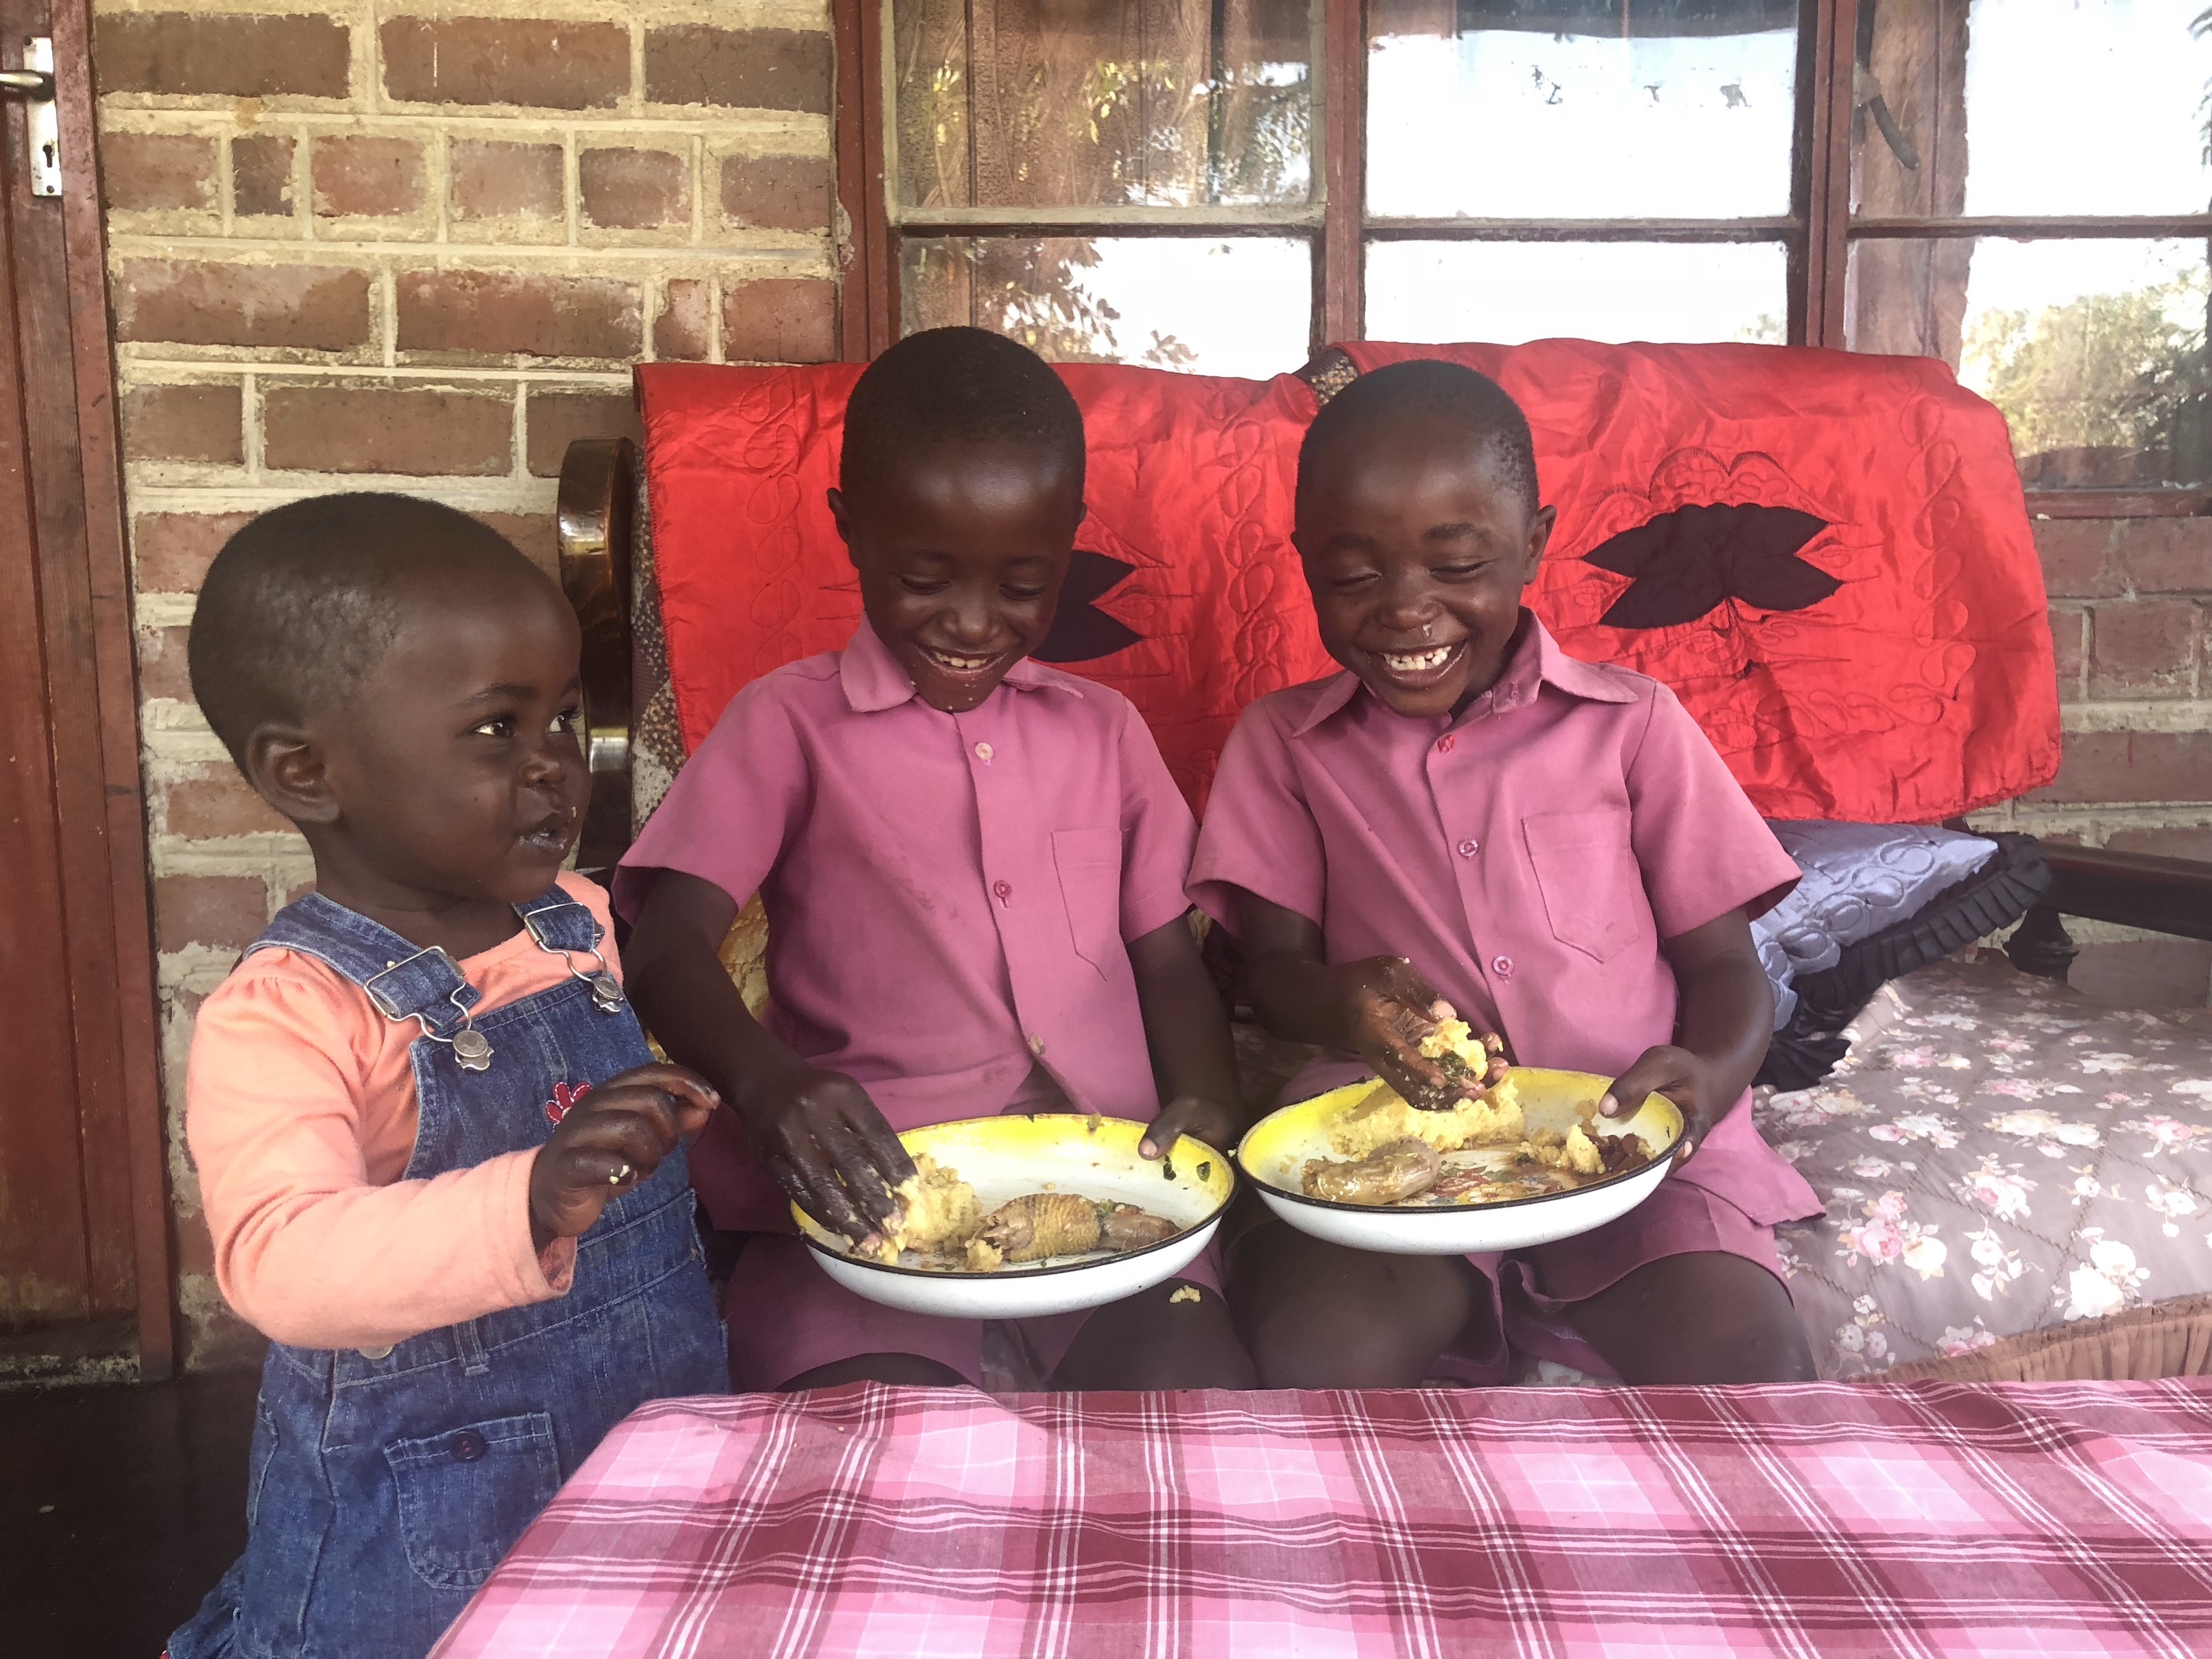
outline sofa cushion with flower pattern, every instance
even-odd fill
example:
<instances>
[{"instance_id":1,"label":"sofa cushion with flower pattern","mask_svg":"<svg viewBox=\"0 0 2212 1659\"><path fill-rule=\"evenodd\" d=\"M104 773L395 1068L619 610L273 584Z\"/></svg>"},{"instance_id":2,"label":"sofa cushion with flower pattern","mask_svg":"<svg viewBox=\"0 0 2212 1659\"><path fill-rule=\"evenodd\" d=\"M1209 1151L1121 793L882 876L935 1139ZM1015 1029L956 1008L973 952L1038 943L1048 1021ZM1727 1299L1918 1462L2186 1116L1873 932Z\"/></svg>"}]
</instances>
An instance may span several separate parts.
<instances>
[{"instance_id":1,"label":"sofa cushion with flower pattern","mask_svg":"<svg viewBox=\"0 0 2212 1659\"><path fill-rule=\"evenodd\" d=\"M1827 1377L1977 1370L1991 1376L2141 1375L2212 1370L2212 1011L2159 1013L2103 1006L2056 981L2021 974L1994 951L1971 951L1906 975L1884 988L1854 1025L1850 1051L1820 1085L1759 1099L1760 1128L1826 1200L1826 1217L1779 1230L1792 1291Z\"/></svg>"}]
</instances>

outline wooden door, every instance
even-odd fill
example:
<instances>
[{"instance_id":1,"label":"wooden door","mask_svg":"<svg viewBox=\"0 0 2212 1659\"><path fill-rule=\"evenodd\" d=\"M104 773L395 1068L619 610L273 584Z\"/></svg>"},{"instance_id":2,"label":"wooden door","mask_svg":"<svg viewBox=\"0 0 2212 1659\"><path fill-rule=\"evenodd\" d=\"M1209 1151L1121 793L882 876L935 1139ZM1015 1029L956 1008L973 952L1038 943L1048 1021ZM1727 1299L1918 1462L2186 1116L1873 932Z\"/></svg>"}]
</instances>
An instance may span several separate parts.
<instances>
[{"instance_id":1,"label":"wooden door","mask_svg":"<svg viewBox=\"0 0 2212 1659\"><path fill-rule=\"evenodd\" d=\"M58 197L34 193L30 159L35 97L19 87L0 100L5 176L0 179L0 1376L135 1352L143 1375L165 1374L172 1351L166 1196L156 1068L155 1012L128 586L88 52L88 9L82 0L0 0L0 70L24 72L35 41L50 41L62 183Z\"/></svg>"}]
</instances>

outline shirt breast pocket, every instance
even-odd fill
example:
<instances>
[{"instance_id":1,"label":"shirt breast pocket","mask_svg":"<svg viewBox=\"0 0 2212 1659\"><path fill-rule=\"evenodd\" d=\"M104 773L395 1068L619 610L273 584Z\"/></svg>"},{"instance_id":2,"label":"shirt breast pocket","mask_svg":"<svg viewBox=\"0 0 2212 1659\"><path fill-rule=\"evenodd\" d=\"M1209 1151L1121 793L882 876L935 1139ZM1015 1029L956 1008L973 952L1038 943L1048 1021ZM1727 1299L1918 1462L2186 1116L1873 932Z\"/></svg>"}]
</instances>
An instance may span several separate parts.
<instances>
[{"instance_id":1,"label":"shirt breast pocket","mask_svg":"<svg viewBox=\"0 0 2212 1659\"><path fill-rule=\"evenodd\" d=\"M1120 830L1064 830L1053 832L1053 844L1055 866L1075 951L1103 976L1109 976L1117 961L1127 953L1121 929L1122 837Z\"/></svg>"},{"instance_id":2,"label":"shirt breast pocket","mask_svg":"<svg viewBox=\"0 0 2212 1659\"><path fill-rule=\"evenodd\" d=\"M1643 934L1648 905L1630 838L1631 814L1626 807L1524 817L1524 836L1553 933L1559 939L1601 963L1609 960Z\"/></svg>"}]
</instances>

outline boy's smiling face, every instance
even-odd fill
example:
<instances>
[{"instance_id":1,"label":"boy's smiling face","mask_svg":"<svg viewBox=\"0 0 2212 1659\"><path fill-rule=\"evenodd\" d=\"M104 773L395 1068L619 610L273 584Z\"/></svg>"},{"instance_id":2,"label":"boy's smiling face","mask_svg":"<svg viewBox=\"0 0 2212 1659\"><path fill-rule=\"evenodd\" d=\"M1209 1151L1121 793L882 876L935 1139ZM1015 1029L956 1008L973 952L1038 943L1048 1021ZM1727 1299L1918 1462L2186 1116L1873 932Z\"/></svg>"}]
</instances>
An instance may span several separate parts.
<instances>
[{"instance_id":1,"label":"boy's smiling face","mask_svg":"<svg viewBox=\"0 0 2212 1659\"><path fill-rule=\"evenodd\" d=\"M1455 714L1499 679L1518 623L1522 591L1536 573L1556 515L1549 507L1530 512L1479 435L1451 420L1411 415L1380 418L1321 451L1301 493L1293 540L1302 555L1325 647L1393 711L1413 717Z\"/></svg>"},{"instance_id":2,"label":"boy's smiling face","mask_svg":"<svg viewBox=\"0 0 2212 1659\"><path fill-rule=\"evenodd\" d=\"M1084 507L1070 469L1054 456L1031 445L947 441L914 450L850 492L830 491L830 507L857 570L866 614L878 635L909 676L923 702L946 713L962 713L980 706L1016 663L1036 650L1050 629Z\"/></svg>"}]
</instances>

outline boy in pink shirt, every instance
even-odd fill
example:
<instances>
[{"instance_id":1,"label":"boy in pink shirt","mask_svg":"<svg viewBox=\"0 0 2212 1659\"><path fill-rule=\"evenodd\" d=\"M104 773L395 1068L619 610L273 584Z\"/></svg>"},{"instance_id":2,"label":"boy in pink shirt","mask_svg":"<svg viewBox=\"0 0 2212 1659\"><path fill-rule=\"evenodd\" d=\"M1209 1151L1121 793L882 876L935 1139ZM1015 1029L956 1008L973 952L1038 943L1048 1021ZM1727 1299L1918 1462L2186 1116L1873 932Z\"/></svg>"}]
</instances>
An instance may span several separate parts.
<instances>
[{"instance_id":1,"label":"boy in pink shirt","mask_svg":"<svg viewBox=\"0 0 2212 1659\"><path fill-rule=\"evenodd\" d=\"M845 1291L812 1263L790 1224L786 1197L858 1240L878 1230L912 1167L895 1132L1005 1110L1083 1110L1152 1122L1152 1154L1186 1130L1220 1147L1234 1143L1237 1096L1225 1017L1185 923L1192 820L1135 708L1115 692L1037 664L1084 511L1081 415L1059 378L1026 349L983 331L945 328L909 337L871 365L851 394L832 514L852 553L866 616L847 647L764 675L734 698L623 861L616 903L637 921L629 951L635 994L665 1048L714 1081L743 1122L720 1116L696 1149L695 1183L718 1226L749 1234L728 1291L732 1379L739 1388L817 1387L859 1378L929 1383L981 1380L981 1324L900 1313ZM1252 1375L1218 1295L1182 1296L1174 1281L1090 1315L1022 1322L1036 1369L1061 1387L1246 1386ZM769 915L770 1007L756 1023L716 957L738 906L757 889ZM1205 1258L1188 1277L1218 1291Z\"/></svg>"},{"instance_id":2,"label":"boy in pink shirt","mask_svg":"<svg viewBox=\"0 0 2212 1659\"><path fill-rule=\"evenodd\" d=\"M1809 1187L1757 1136L1747 1089L1771 1036L1771 996L1747 927L1799 874L1668 688L1636 673L1567 659L1520 600L1550 537L1525 416L1496 383L1461 366L1415 361L1361 376L1322 410L1301 448L1296 533L1325 644L1346 672L1263 698L1246 712L1224 750L1193 869L1193 897L1240 938L1253 1006L1276 1035L1329 1049L1291 1085L1291 1099L1377 1073L1415 1104L1451 1097L1446 1078L1418 1048L1446 1001L1480 1030L1502 1031L1518 1061L1614 1077L1601 1110L1662 1091L1685 1111L1686 1158L1638 1209L1595 1232L1504 1258L1386 1257L1328 1244L1269 1221L1231 1247L1232 1304L1266 1386L1412 1386L1436 1370L1475 1382L1503 1379L1511 1346L1650 1382L1808 1379L1813 1361L1781 1276L1772 1224L1821 1211Z\"/></svg>"}]
</instances>

